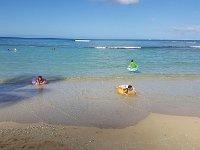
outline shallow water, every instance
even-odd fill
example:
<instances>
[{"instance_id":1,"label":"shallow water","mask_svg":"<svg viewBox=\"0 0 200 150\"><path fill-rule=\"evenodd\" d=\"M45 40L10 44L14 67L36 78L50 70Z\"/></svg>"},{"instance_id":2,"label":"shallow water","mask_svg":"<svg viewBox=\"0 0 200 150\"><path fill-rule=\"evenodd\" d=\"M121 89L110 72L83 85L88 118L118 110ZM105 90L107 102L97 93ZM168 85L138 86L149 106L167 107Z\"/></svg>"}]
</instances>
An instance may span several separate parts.
<instances>
[{"instance_id":1,"label":"shallow water","mask_svg":"<svg viewBox=\"0 0 200 150\"><path fill-rule=\"evenodd\" d=\"M54 124L61 124L83 126L93 126L103 128L121 128L133 125L142 120L151 112L179 115L196 116L200 117L200 94L199 92L200 88L199 84L200 82L200 78L190 78L158 77L156 78L152 77L146 78L136 77L132 79L121 79L117 78L113 79L78 79L54 82L41 87L29 85L20 87L20 86L3 93L10 95L10 101L0 101L0 121L7 121L26 122L26 123L43 121ZM138 92L137 96L130 97L118 95L115 87L125 83L134 85ZM17 101L15 98L18 94L20 96Z\"/></svg>"}]
</instances>

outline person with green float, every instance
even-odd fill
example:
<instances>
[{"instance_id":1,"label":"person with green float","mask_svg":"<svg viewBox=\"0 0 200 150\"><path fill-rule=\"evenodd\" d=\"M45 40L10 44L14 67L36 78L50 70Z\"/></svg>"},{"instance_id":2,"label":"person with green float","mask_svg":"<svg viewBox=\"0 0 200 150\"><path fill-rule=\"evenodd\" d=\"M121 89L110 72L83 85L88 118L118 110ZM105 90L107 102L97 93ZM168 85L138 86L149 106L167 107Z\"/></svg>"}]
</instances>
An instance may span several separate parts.
<instances>
[{"instance_id":1,"label":"person with green float","mask_svg":"<svg viewBox=\"0 0 200 150\"><path fill-rule=\"evenodd\" d=\"M136 62L132 60L131 59L130 67L132 68L136 68L137 66Z\"/></svg>"}]
</instances>

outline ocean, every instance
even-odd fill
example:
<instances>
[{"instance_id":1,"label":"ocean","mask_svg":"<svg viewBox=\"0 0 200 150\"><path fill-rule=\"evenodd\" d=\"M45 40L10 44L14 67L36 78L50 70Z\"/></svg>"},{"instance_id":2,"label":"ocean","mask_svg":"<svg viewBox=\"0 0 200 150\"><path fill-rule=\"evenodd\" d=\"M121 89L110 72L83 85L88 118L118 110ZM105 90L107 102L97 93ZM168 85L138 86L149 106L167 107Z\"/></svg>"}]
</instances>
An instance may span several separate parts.
<instances>
[{"instance_id":1,"label":"ocean","mask_svg":"<svg viewBox=\"0 0 200 150\"><path fill-rule=\"evenodd\" d=\"M127 71L127 67L132 59L136 61L139 67L139 73L133 75L200 75L200 41L166 40L86 40L64 39L36 39L14 38L0 38L0 82L5 82L16 78L15 82L18 82L18 78L30 78L41 74L47 78L53 79L62 78L62 79L69 78L79 78L102 77L122 77L131 76L134 74Z\"/></svg>"},{"instance_id":2,"label":"ocean","mask_svg":"<svg viewBox=\"0 0 200 150\"><path fill-rule=\"evenodd\" d=\"M0 38L0 121L13 121L25 123L40 122L45 122L55 124L60 124L84 126L93 126L103 128L121 128L133 125L143 119L151 112L176 115L196 116L200 117L200 68L200 41L196 40L124 40L74 39L55 39L51 38L47 39L41 38ZM116 87L121 84L130 84L134 86L138 94L132 97L122 96L117 94ZM31 84L31 79L41 75L49 81L49 84L41 86L35 86ZM132 59L138 64L139 68L138 72L134 73L127 70L128 65Z\"/></svg>"}]
</instances>

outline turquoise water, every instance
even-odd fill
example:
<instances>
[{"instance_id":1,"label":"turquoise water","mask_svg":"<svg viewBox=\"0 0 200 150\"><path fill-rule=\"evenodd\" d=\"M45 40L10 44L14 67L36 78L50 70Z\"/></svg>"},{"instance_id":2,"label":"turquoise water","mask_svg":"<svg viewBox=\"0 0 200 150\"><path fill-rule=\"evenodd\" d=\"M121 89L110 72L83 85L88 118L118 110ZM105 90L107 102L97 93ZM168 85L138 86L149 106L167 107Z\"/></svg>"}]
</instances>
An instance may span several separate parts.
<instances>
[{"instance_id":1,"label":"turquoise water","mask_svg":"<svg viewBox=\"0 0 200 150\"><path fill-rule=\"evenodd\" d=\"M76 78L93 77L123 77L137 75L200 75L200 41L185 41L163 40L99 40L77 41L70 39L36 39L14 38L0 38L0 81L3 82L11 81L16 82L22 78L22 80L30 80L33 76L42 75L50 79ZM135 60L139 66L139 72L134 74L127 71L127 67L131 59Z\"/></svg>"},{"instance_id":2,"label":"turquoise water","mask_svg":"<svg viewBox=\"0 0 200 150\"><path fill-rule=\"evenodd\" d=\"M56 124L60 124L90 126L110 128L126 127L134 124L142 120L151 112L169 114L195 116L200 116L200 96L199 92L200 88L200 41L183 41L161 40L95 40L77 41L70 39L34 39L12 38L0 38L0 121L13 121L26 123L35 122L46 122ZM137 92L137 96L130 97L122 96L117 94L116 87L122 84L130 84L134 86ZM50 80L50 84L42 86L37 86L31 85L32 78L39 75L41 75ZM126 68L129 64L131 59L135 60L139 66L139 72L135 73L128 72Z\"/></svg>"}]
</instances>

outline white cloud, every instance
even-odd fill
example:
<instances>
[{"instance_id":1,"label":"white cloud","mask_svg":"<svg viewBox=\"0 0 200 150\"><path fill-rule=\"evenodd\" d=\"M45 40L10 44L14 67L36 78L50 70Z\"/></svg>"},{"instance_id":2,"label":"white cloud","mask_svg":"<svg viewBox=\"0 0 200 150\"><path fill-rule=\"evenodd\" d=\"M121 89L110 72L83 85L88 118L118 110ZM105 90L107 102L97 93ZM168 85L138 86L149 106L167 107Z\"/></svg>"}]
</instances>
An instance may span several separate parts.
<instances>
[{"instance_id":1,"label":"white cloud","mask_svg":"<svg viewBox=\"0 0 200 150\"><path fill-rule=\"evenodd\" d=\"M117 3L125 5L134 4L139 3L140 0L97 0L95 1L109 2Z\"/></svg>"},{"instance_id":2,"label":"white cloud","mask_svg":"<svg viewBox=\"0 0 200 150\"><path fill-rule=\"evenodd\" d=\"M174 26L173 31L177 32L186 33L196 32L200 32L200 25L193 25L195 26L183 27L175 27Z\"/></svg>"},{"instance_id":3,"label":"white cloud","mask_svg":"<svg viewBox=\"0 0 200 150\"><path fill-rule=\"evenodd\" d=\"M112 0L113 2L117 2L118 3L127 5L130 4L135 4L139 2L139 0Z\"/></svg>"}]
</instances>

